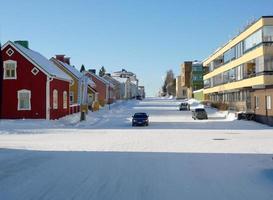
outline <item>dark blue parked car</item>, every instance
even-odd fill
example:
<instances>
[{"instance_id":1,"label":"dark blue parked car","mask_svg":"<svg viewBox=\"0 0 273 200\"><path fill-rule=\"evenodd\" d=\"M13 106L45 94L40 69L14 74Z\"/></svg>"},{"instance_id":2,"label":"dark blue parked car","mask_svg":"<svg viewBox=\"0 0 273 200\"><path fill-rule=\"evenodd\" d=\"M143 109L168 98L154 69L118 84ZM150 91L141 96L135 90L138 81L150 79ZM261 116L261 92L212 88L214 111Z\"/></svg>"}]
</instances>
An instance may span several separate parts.
<instances>
[{"instance_id":1,"label":"dark blue parked car","mask_svg":"<svg viewBox=\"0 0 273 200\"><path fill-rule=\"evenodd\" d=\"M149 124L149 116L145 113L135 113L133 117L132 115L132 126L148 126Z\"/></svg>"}]
</instances>

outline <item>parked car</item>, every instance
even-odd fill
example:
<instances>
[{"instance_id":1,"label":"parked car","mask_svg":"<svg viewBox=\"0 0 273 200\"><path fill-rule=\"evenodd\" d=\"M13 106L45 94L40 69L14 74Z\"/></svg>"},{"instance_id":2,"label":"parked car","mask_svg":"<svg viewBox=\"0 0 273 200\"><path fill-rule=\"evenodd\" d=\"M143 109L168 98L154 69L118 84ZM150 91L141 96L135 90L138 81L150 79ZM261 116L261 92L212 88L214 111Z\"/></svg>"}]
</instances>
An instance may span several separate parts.
<instances>
[{"instance_id":1,"label":"parked car","mask_svg":"<svg viewBox=\"0 0 273 200\"><path fill-rule=\"evenodd\" d=\"M196 108L196 109L192 111L192 117L194 120L199 119L199 120L204 119L208 119L208 117L205 109L203 108Z\"/></svg>"},{"instance_id":2,"label":"parked car","mask_svg":"<svg viewBox=\"0 0 273 200\"><path fill-rule=\"evenodd\" d=\"M237 119L240 120L255 120L255 113L253 112L239 112L241 113L237 113Z\"/></svg>"},{"instance_id":3,"label":"parked car","mask_svg":"<svg viewBox=\"0 0 273 200\"><path fill-rule=\"evenodd\" d=\"M132 126L148 126L149 124L149 115L148 117L147 113L135 113L132 117Z\"/></svg>"},{"instance_id":4,"label":"parked car","mask_svg":"<svg viewBox=\"0 0 273 200\"><path fill-rule=\"evenodd\" d=\"M136 100L142 100L142 97L138 95L137 97L136 95Z\"/></svg>"},{"instance_id":5,"label":"parked car","mask_svg":"<svg viewBox=\"0 0 273 200\"><path fill-rule=\"evenodd\" d=\"M184 102L185 103L181 103L179 106L179 110L181 111L190 110L190 107L188 103Z\"/></svg>"}]
</instances>

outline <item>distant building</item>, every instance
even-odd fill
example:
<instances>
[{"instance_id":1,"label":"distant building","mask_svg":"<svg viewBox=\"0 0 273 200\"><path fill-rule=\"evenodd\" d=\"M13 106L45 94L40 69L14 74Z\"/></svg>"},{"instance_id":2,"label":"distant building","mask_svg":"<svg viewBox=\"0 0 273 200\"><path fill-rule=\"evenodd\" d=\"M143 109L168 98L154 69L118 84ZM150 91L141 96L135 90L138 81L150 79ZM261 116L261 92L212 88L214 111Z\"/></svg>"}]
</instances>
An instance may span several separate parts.
<instances>
[{"instance_id":1,"label":"distant building","mask_svg":"<svg viewBox=\"0 0 273 200\"><path fill-rule=\"evenodd\" d=\"M108 81L102 77L96 74L96 70L95 69L91 69L87 71L86 70L85 75L91 78L94 82L96 86L95 89L98 93L98 99L101 106L102 104L102 106L108 103L112 103L114 100L115 99L113 90L114 88L113 84Z\"/></svg>"},{"instance_id":2,"label":"distant building","mask_svg":"<svg viewBox=\"0 0 273 200\"><path fill-rule=\"evenodd\" d=\"M112 83L112 84L114 88L113 89L114 95L113 95L116 101L117 100L121 99L122 94L121 91L122 83L121 83L117 80L111 76L112 75L108 73L106 74L102 77L108 81L108 82Z\"/></svg>"},{"instance_id":3,"label":"distant building","mask_svg":"<svg viewBox=\"0 0 273 200\"><path fill-rule=\"evenodd\" d=\"M143 98L147 97L146 96L145 91L145 87L143 86L138 86L139 90L139 95Z\"/></svg>"},{"instance_id":4,"label":"distant building","mask_svg":"<svg viewBox=\"0 0 273 200\"><path fill-rule=\"evenodd\" d=\"M195 62L190 61L187 61L182 64L181 65L181 73L176 79L176 95L178 99L182 98L192 98L193 96L193 91L198 90L203 88L203 66L201 62L193 61Z\"/></svg>"},{"instance_id":5,"label":"distant building","mask_svg":"<svg viewBox=\"0 0 273 200\"><path fill-rule=\"evenodd\" d=\"M120 70L122 71L113 72L112 75L113 78L122 83L121 90L123 90L123 96L120 98L125 99L129 99L134 98L139 95L138 84L139 81L136 76L133 72L130 72L124 69Z\"/></svg>"}]
</instances>

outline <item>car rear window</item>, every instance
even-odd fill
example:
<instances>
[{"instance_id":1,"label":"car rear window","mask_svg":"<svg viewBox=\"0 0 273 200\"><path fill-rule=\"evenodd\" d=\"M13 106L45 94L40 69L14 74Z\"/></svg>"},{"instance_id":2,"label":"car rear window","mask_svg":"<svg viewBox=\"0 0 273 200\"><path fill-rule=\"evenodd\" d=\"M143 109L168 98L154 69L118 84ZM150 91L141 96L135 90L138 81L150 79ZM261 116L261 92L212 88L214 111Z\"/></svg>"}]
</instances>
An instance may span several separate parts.
<instances>
[{"instance_id":1,"label":"car rear window","mask_svg":"<svg viewBox=\"0 0 273 200\"><path fill-rule=\"evenodd\" d=\"M205 109L199 108L194 110L197 112L205 112Z\"/></svg>"},{"instance_id":2,"label":"car rear window","mask_svg":"<svg viewBox=\"0 0 273 200\"><path fill-rule=\"evenodd\" d=\"M138 113L133 116L136 118L143 118L147 117L147 114L145 113Z\"/></svg>"}]
</instances>

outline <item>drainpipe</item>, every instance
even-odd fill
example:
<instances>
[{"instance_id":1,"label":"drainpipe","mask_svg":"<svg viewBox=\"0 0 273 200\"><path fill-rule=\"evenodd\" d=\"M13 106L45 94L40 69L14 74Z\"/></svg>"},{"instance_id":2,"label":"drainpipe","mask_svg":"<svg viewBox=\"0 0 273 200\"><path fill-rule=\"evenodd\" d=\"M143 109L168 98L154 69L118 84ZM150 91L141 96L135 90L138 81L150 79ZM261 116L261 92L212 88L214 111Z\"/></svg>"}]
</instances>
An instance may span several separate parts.
<instances>
[{"instance_id":1,"label":"drainpipe","mask_svg":"<svg viewBox=\"0 0 273 200\"><path fill-rule=\"evenodd\" d=\"M54 79L51 77L47 76L46 87L46 119L49 120L50 120L50 82Z\"/></svg>"}]
</instances>

